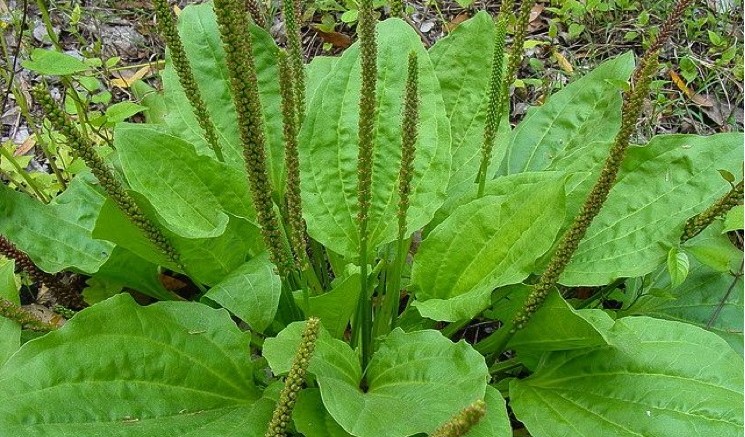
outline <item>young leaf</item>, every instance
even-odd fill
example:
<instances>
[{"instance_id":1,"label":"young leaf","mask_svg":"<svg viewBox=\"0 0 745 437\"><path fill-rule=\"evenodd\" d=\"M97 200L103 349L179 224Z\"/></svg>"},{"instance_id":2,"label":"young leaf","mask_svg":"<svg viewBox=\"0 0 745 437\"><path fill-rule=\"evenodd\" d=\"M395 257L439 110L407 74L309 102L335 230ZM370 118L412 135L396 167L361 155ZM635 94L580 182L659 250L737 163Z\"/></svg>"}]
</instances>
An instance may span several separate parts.
<instances>
[{"instance_id":1,"label":"young leaf","mask_svg":"<svg viewBox=\"0 0 745 437\"><path fill-rule=\"evenodd\" d=\"M672 247L668 253L667 264L667 269L671 279L671 288L674 289L684 282L689 272L689 262L687 254L679 249L678 247Z\"/></svg>"},{"instance_id":2,"label":"young leaf","mask_svg":"<svg viewBox=\"0 0 745 437\"><path fill-rule=\"evenodd\" d=\"M435 330L406 333L398 329L390 333L381 344L371 360L366 372L367 389L364 393L359 388L362 375L358 357L346 343L332 339L325 330L321 331L308 371L316 376L325 407L334 420L348 433L360 437L386 436L391 437L402 437L422 432L431 432L457 412L475 400L483 398L488 372L482 356L464 342L454 344ZM274 339L265 340L264 355L275 373L287 371L295 348L299 343L303 322L291 324ZM411 414L412 411L427 411L421 414Z\"/></svg>"},{"instance_id":3,"label":"young leaf","mask_svg":"<svg viewBox=\"0 0 745 437\"><path fill-rule=\"evenodd\" d=\"M554 352L545 356L536 372L530 378L513 380L510 385L510 404L518 420L525 424L531 435L537 437L564 435L581 436L613 435L618 436L703 434L708 435L739 435L743 426L743 361L724 341L713 334L687 324L644 317L632 317L618 320L610 331L611 345L564 352Z\"/></svg>"},{"instance_id":4,"label":"young leaf","mask_svg":"<svg viewBox=\"0 0 745 437\"><path fill-rule=\"evenodd\" d=\"M704 210L729 189L716 170L725 163L733 173L742 175L743 133L727 133L704 137L689 135L662 135L653 138L648 145L629 149L616 183L600 213L593 222L559 281L565 285L604 285L618 278L644 275L663 263L671 246L678 243L685 223L689 218Z\"/></svg>"},{"instance_id":5,"label":"young leaf","mask_svg":"<svg viewBox=\"0 0 745 437\"><path fill-rule=\"evenodd\" d=\"M70 55L53 50L48 50L37 48L32 51L30 60L25 60L20 64L25 68L43 75L70 75L88 70L90 67L81 60Z\"/></svg>"},{"instance_id":6,"label":"young leaf","mask_svg":"<svg viewBox=\"0 0 745 437\"><path fill-rule=\"evenodd\" d=\"M247 351L248 335L238 329L224 310L216 310L191 302L162 302L146 307L138 306L129 295L123 293L79 313L62 328L24 345L0 370L0 398L5 400L0 407L0 428L10 435L96 435L119 436L148 435L171 436L196 435L234 435L240 429L241 435L262 436L272 412L273 404L261 399L261 392L253 383L253 366Z\"/></svg>"},{"instance_id":7,"label":"young leaf","mask_svg":"<svg viewBox=\"0 0 745 437\"><path fill-rule=\"evenodd\" d=\"M374 167L372 171L372 199L368 222L369 248L391 241L397 237L397 222L389 217L395 217L397 209L398 164L401 156L401 98L405 84L408 52L415 51L419 61L420 97L422 110L408 216L409 233L419 229L431 219L435 211L443 202L450 162L450 134L438 83L418 36L408 24L398 19L390 19L378 24L378 109L374 142ZM357 191L357 151L358 109L360 81L359 45L352 45L337 61L333 70L314 94L300 134L301 187L309 234L330 249L344 256L355 257L359 253L356 217L358 212Z\"/></svg>"},{"instance_id":8,"label":"young leaf","mask_svg":"<svg viewBox=\"0 0 745 437\"><path fill-rule=\"evenodd\" d=\"M412 283L416 291L417 300L414 304L423 316L438 320L454 321L471 318L488 306L491 291L497 287L520 282L528 276L532 269L535 261L551 247L564 218L564 183L552 183L524 188L503 199L492 196L485 196L456 209L452 215L430 233L423 242L415 258L412 273Z\"/></svg>"},{"instance_id":9,"label":"young leaf","mask_svg":"<svg viewBox=\"0 0 745 437\"><path fill-rule=\"evenodd\" d=\"M592 141L612 141L620 127L621 93L614 81L628 81L634 66L633 53L629 52L604 63L586 75L550 97L546 104L530 109L525 118L515 129L499 174L504 175L527 171L544 170L558 154L586 144Z\"/></svg>"},{"instance_id":10,"label":"young leaf","mask_svg":"<svg viewBox=\"0 0 745 437\"><path fill-rule=\"evenodd\" d=\"M724 223L724 227L722 232L726 232L743 229L743 224L745 220L743 211L744 211L743 205L738 205L731 209L725 217Z\"/></svg>"},{"instance_id":11,"label":"young leaf","mask_svg":"<svg viewBox=\"0 0 745 437\"><path fill-rule=\"evenodd\" d=\"M6 236L32 259L44 271L54 273L65 269L74 268L87 273L95 273L107 259L114 247L111 243L93 239L92 232L99 212L104 202L104 196L78 176L72 182L66 191L46 205L12 189L4 184L0 184L0 233Z\"/></svg>"},{"instance_id":12,"label":"young leaf","mask_svg":"<svg viewBox=\"0 0 745 437\"><path fill-rule=\"evenodd\" d=\"M268 253L264 252L260 255L253 258L229 274L206 293L204 297L213 300L243 320L255 331L262 332L271 324L278 307L281 293L281 279L274 271L274 266L269 260Z\"/></svg>"}]
</instances>

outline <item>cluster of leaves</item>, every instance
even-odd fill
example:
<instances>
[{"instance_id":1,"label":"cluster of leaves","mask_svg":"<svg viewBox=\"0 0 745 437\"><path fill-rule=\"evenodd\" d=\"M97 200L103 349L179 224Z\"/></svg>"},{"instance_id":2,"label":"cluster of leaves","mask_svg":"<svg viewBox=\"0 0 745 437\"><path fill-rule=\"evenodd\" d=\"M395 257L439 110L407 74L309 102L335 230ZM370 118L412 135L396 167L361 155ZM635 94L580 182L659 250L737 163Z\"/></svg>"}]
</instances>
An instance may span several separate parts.
<instances>
[{"instance_id":1,"label":"cluster of leaves","mask_svg":"<svg viewBox=\"0 0 745 437\"><path fill-rule=\"evenodd\" d=\"M629 150L610 196L545 302L524 329L511 333L512 323L600 172L621 124L622 95L635 68L631 52L610 60L531 110L513 131L503 115L485 184L477 186L489 102L487 91L498 27L487 13L479 13L427 51L411 26L396 17L377 23L377 79L367 234L359 236L358 150L361 50L355 43L338 58L318 57L305 67L306 101L298 138L300 186L311 255L303 279L283 274L270 262L249 188L229 66L212 4L186 7L179 17L181 41L217 135L221 161L195 115L171 56L164 71L162 101L150 100L150 124L117 123L107 163L117 171L145 217L158 226L179 256L177 264L151 243L86 171L76 176L64 192L47 205L0 185L0 230L47 273L71 270L88 275L87 308L70 319L64 327L21 345L21 326L0 318L0 428L12 435L264 435L272 418L278 400L292 399L294 408L278 429L308 436L403 436L435 432L452 417L484 417L466 436L512 436L506 398L515 417L535 436L586 435L733 435L743 432L742 253L731 244L727 232L741 228L741 206L691 238L681 239L689 222L732 189L726 177L742 181L743 134L662 135ZM276 210L283 218L289 191L277 46L265 29L250 25L266 152L267 173ZM403 106L410 52L418 60L419 122L403 243L397 227ZM376 335L368 362L349 326L360 324L359 302L371 296L376 317L383 317L379 301L393 294L402 308ZM188 302L163 286L158 275L165 271L181 273L207 291ZM474 344L451 340L475 318L502 327ZM13 262L0 264L0 296L18 304ZM308 387L289 396L281 381L267 377L267 368L297 389L307 370L298 371L293 361L307 364ZM162 301L142 307L124 290ZM586 300L576 299L580 285L598 292ZM422 235L421 246L409 251L412 234ZM610 299L618 303L614 311L602 305ZM395 262L411 253L411 263Z\"/></svg>"}]
</instances>

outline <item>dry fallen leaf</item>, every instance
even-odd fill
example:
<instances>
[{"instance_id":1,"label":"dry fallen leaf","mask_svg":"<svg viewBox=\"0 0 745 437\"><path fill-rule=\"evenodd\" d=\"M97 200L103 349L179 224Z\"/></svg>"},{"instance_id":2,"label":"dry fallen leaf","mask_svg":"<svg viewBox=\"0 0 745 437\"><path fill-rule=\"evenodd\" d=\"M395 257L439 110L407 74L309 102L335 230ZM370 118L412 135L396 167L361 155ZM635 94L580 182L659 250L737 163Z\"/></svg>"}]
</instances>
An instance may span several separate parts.
<instances>
[{"instance_id":1,"label":"dry fallen leaf","mask_svg":"<svg viewBox=\"0 0 745 437\"><path fill-rule=\"evenodd\" d=\"M141 79L147 75L151 72L151 65L146 65L134 72L121 71L116 73L118 77L110 80L110 84L117 87L122 88L127 88L136 81Z\"/></svg>"},{"instance_id":2,"label":"dry fallen leaf","mask_svg":"<svg viewBox=\"0 0 745 437\"><path fill-rule=\"evenodd\" d=\"M709 96L696 93L688 87L683 79L673 70L669 70L669 75L672 81L678 88L678 89L684 93L686 97L699 106L704 107L713 107L714 103Z\"/></svg>"},{"instance_id":3,"label":"dry fallen leaf","mask_svg":"<svg viewBox=\"0 0 745 437\"><path fill-rule=\"evenodd\" d=\"M553 51L553 56L557 62L559 66L565 73L569 74L573 74L574 70L570 62L566 58L563 54L556 50Z\"/></svg>"},{"instance_id":4,"label":"dry fallen leaf","mask_svg":"<svg viewBox=\"0 0 745 437\"><path fill-rule=\"evenodd\" d=\"M337 32L325 32L314 26L313 27L314 30L325 43L330 43L332 46L340 48L345 48L349 47L352 43L352 39L347 35Z\"/></svg>"},{"instance_id":5,"label":"dry fallen leaf","mask_svg":"<svg viewBox=\"0 0 745 437\"><path fill-rule=\"evenodd\" d=\"M23 142L14 152L13 156L21 156L26 154L33 148L36 143L36 135L32 134L26 138Z\"/></svg>"},{"instance_id":6,"label":"dry fallen leaf","mask_svg":"<svg viewBox=\"0 0 745 437\"><path fill-rule=\"evenodd\" d=\"M535 32L547 26L544 20L539 20L540 15L544 11L545 7L539 4L533 6L530 12L527 31L531 33Z\"/></svg>"},{"instance_id":7,"label":"dry fallen leaf","mask_svg":"<svg viewBox=\"0 0 745 437\"><path fill-rule=\"evenodd\" d=\"M459 24L465 21L471 17L467 12L462 12L456 16L451 22L447 23L443 26L444 33L449 33L453 31L457 28Z\"/></svg>"}]
</instances>

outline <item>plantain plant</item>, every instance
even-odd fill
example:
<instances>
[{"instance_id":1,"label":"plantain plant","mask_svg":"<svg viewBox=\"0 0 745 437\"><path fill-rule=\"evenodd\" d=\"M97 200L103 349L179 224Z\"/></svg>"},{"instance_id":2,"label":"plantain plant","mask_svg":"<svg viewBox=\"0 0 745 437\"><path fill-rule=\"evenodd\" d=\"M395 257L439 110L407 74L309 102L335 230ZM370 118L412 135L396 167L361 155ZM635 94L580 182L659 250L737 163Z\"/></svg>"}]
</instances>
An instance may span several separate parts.
<instances>
[{"instance_id":1,"label":"plantain plant","mask_svg":"<svg viewBox=\"0 0 745 437\"><path fill-rule=\"evenodd\" d=\"M510 436L523 427L533 436L596 435L739 435L743 428L742 251L730 241L742 228L743 134L659 135L637 145L632 137L657 67L657 57L691 0L678 1L637 66L632 52L612 58L531 109L514 129L509 125L509 86L518 74L531 2L520 3L513 46L504 49L512 2L504 1L498 18L481 11L427 50L404 19L376 21L371 0L360 1L359 41L338 57L317 57L305 65L299 39L299 2L288 1L282 9L289 36L287 50L280 48L262 26L251 24L242 0L217 0L184 8L176 21L165 1L155 1L168 47L162 95L149 95L149 123L116 125L112 146L89 144L42 86L35 95L58 130L89 167L47 205L3 185L0 190L0 288L0 427L6 435L230 436ZM19 306L15 266L73 310L62 328L40 320ZM88 278L81 297L72 285L59 283L63 270Z\"/></svg>"}]
</instances>

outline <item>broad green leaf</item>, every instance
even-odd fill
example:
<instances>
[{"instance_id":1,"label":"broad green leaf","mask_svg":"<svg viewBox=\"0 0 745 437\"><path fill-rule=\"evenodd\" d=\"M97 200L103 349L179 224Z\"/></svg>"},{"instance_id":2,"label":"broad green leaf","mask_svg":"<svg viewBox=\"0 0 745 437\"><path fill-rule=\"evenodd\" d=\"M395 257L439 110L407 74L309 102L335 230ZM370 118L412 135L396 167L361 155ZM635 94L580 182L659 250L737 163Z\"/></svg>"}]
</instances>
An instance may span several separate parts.
<instances>
[{"instance_id":1,"label":"broad green leaf","mask_svg":"<svg viewBox=\"0 0 745 437\"><path fill-rule=\"evenodd\" d=\"M200 435L236 435L235 420L242 417L243 435L263 435L272 412L272 404L260 400L261 392L253 383L253 366L248 353L249 336L238 329L224 310L215 310L194 302L163 302L145 307L138 306L130 296L123 293L79 313L62 328L25 344L0 370L0 398L5 399L0 408L0 428L9 435L41 435L72 436L87 435L140 436L144 435L175 436L188 435L198 429Z\"/></svg>"},{"instance_id":2,"label":"broad green leaf","mask_svg":"<svg viewBox=\"0 0 745 437\"><path fill-rule=\"evenodd\" d=\"M532 353L578 349L594 346L607 344L605 336L606 327L613 324L609 316L601 311L599 315L592 310L575 310L565 301L557 291L553 289L544 303L524 328L517 331L507 346L519 352ZM601 317L603 322L596 322L592 317Z\"/></svg>"},{"instance_id":3,"label":"broad green leaf","mask_svg":"<svg viewBox=\"0 0 745 437\"><path fill-rule=\"evenodd\" d=\"M144 113L147 123L151 123L161 125L165 124L165 119L167 115L167 110L164 96L154 88L142 80L137 80L131 84L130 89L139 102L148 109Z\"/></svg>"},{"instance_id":4,"label":"broad green leaf","mask_svg":"<svg viewBox=\"0 0 745 437\"><path fill-rule=\"evenodd\" d=\"M109 258L89 280L88 285L92 281L99 289L104 288L118 291L126 287L152 297L159 300L173 300L175 296L164 288L158 277L159 273L157 265L147 261L122 247L117 245L112 252ZM85 289L86 302L91 303L98 302L88 300L89 290Z\"/></svg>"},{"instance_id":5,"label":"broad green leaf","mask_svg":"<svg viewBox=\"0 0 745 437\"><path fill-rule=\"evenodd\" d=\"M345 332L350 319L357 307L359 297L360 287L359 282L360 278L359 271L338 279L332 284L332 289L318 296L311 296L309 299L309 308L306 309L302 292L295 292L295 298L296 302L303 310L307 317L314 316L319 318L322 322L324 326L334 338L342 338Z\"/></svg>"},{"instance_id":6,"label":"broad green leaf","mask_svg":"<svg viewBox=\"0 0 745 437\"><path fill-rule=\"evenodd\" d=\"M187 239L171 233L166 229L162 229L181 256L181 261L186 267L191 278L205 284L216 284L246 261L251 255L260 253L264 249L258 229L253 224L241 219L231 217L224 233L217 238L199 239ZM166 266L175 271L179 271L178 267L169 262L132 222L108 199L102 209L94 231L94 237L113 242L151 263ZM139 196L135 196L147 216L157 224L157 217L147 200Z\"/></svg>"},{"instance_id":7,"label":"broad green leaf","mask_svg":"<svg viewBox=\"0 0 745 437\"><path fill-rule=\"evenodd\" d=\"M735 246L726 234L723 235L724 223L718 219L705 229L698 235L684 243L683 248L698 261L717 271L726 273L739 270L742 260L743 252Z\"/></svg>"},{"instance_id":8,"label":"broad green leaf","mask_svg":"<svg viewBox=\"0 0 745 437\"><path fill-rule=\"evenodd\" d=\"M408 24L398 19L390 19L378 24L378 83L377 92L378 110L375 120L375 149L372 173L372 201L369 216L369 247L395 240L397 233L397 222L390 217L395 217L398 206L398 179L401 150L401 109L409 52L416 51L419 61L419 84L421 108L419 131L408 215L408 232L413 232L426 224L444 200L450 161L450 133L438 82L418 36ZM300 135L300 160L303 203L309 234L328 248L346 257L358 256L357 203L358 112L360 79L359 45L347 49L313 96Z\"/></svg>"},{"instance_id":9,"label":"broad green leaf","mask_svg":"<svg viewBox=\"0 0 745 437\"><path fill-rule=\"evenodd\" d=\"M435 73L439 81L446 112L451 122L452 142L452 164L448 193L459 192L469 188L475 181L481 161L484 130L488 100L488 86L492 64L495 30L492 17L486 11L481 11L472 18L460 24L451 34L437 42L429 51ZM509 117L505 113L496 137L490 169L490 173L494 173L502 161L510 136Z\"/></svg>"},{"instance_id":10,"label":"broad green leaf","mask_svg":"<svg viewBox=\"0 0 745 437\"><path fill-rule=\"evenodd\" d=\"M610 331L611 345L564 352L554 352L545 357L534 374L523 380L513 380L510 385L510 404L518 420L525 424L531 435L536 437L551 436L672 436L695 435L720 436L741 435L743 427L743 361L724 341L713 334L687 324L644 317L632 317L618 320Z\"/></svg>"},{"instance_id":11,"label":"broad green leaf","mask_svg":"<svg viewBox=\"0 0 745 437\"><path fill-rule=\"evenodd\" d=\"M412 275L412 283L416 293L417 300L414 304L423 316L438 320L453 321L471 318L488 306L491 291L497 287L520 282L528 276L532 269L535 261L551 247L563 220L564 210L564 183L552 183L525 188L506 198L486 196L471 202L455 210L453 214L430 233L422 243L414 260Z\"/></svg>"},{"instance_id":12,"label":"broad green leaf","mask_svg":"<svg viewBox=\"0 0 745 437\"><path fill-rule=\"evenodd\" d=\"M237 316L257 332L263 332L271 323L278 308L282 285L280 277L275 273L275 267L269 260L268 252L264 252L236 269L208 291L204 296L216 302Z\"/></svg>"},{"instance_id":13,"label":"broad green leaf","mask_svg":"<svg viewBox=\"0 0 745 437\"><path fill-rule=\"evenodd\" d=\"M430 433L457 412L474 401L483 398L488 373L483 357L464 342L454 344L437 331L428 330L409 333L396 329L385 338L373 356L366 371L367 390L363 392L360 388L362 373L357 356L346 343L332 339L323 329L308 370L316 376L324 405L331 416L346 432L359 437L385 436L390 437L402 437L421 432ZM287 372L299 341L304 322L291 324L274 339L265 340L264 355L275 373ZM427 414L410 414L415 411Z\"/></svg>"},{"instance_id":14,"label":"broad green leaf","mask_svg":"<svg viewBox=\"0 0 745 437\"><path fill-rule=\"evenodd\" d=\"M667 291L672 298L660 297L649 294L643 295L630 307L620 312L619 315L645 315L658 318L684 322L701 327L717 334L729 343L739 354L743 356L743 285L742 276L734 276L728 272L719 272L693 260L689 276L683 284L676 288L670 288L670 279L661 274L658 280L646 286Z\"/></svg>"},{"instance_id":15,"label":"broad green leaf","mask_svg":"<svg viewBox=\"0 0 745 437\"><path fill-rule=\"evenodd\" d=\"M350 435L338 424L334 420L327 411L323 403L319 389L306 389L299 393L292 415L295 428L306 437L349 437Z\"/></svg>"},{"instance_id":16,"label":"broad green leaf","mask_svg":"<svg viewBox=\"0 0 745 437\"><path fill-rule=\"evenodd\" d=\"M727 133L704 137L689 135L664 135L655 137L645 147L634 147L629 150L620 170L617 182L599 214L593 222L559 281L565 285L604 285L618 278L644 275L665 261L669 248L677 244L687 219L703 211L730 188L721 178L717 170L724 165L735 174L742 177L743 137L742 133Z\"/></svg>"},{"instance_id":17,"label":"broad green leaf","mask_svg":"<svg viewBox=\"0 0 745 437\"><path fill-rule=\"evenodd\" d=\"M358 356L345 342L331 337L326 329L322 325L317 339L312 359L309 364L308 371L313 374L334 375L350 384L358 384L362 373ZM262 351L262 355L267 361L272 371L276 375L287 373L291 367L294 356L299 346L302 332L305 326L305 322L294 322L289 325L275 337L266 339Z\"/></svg>"},{"instance_id":18,"label":"broad green leaf","mask_svg":"<svg viewBox=\"0 0 745 437\"><path fill-rule=\"evenodd\" d=\"M114 245L104 241L94 240L91 234L98 215L105 198L79 176L73 180L68 189L47 205L41 203L24 194L15 191L4 184L0 184L0 232L13 242L17 247L27 253L42 270L53 273L72 268L87 273L95 273L107 259Z\"/></svg>"},{"instance_id":19,"label":"broad green leaf","mask_svg":"<svg viewBox=\"0 0 745 437\"><path fill-rule=\"evenodd\" d=\"M313 99L315 92L320 86L325 78L332 72L338 59L337 57L321 56L315 56L306 67L306 105L310 103Z\"/></svg>"},{"instance_id":20,"label":"broad green leaf","mask_svg":"<svg viewBox=\"0 0 745 437\"><path fill-rule=\"evenodd\" d=\"M486 414L464 437L512 437L513 435L510 419L507 412L505 400L497 389L491 386L487 386L485 392Z\"/></svg>"},{"instance_id":21,"label":"broad green leaf","mask_svg":"<svg viewBox=\"0 0 745 437\"><path fill-rule=\"evenodd\" d=\"M502 175L545 169L558 154L586 144L592 141L612 141L620 127L621 92L616 81L627 81L634 68L633 52L628 52L600 65L591 72L550 97L547 103L530 109L523 120L514 131L500 170Z\"/></svg>"},{"instance_id":22,"label":"broad green leaf","mask_svg":"<svg viewBox=\"0 0 745 437\"><path fill-rule=\"evenodd\" d=\"M671 279L671 289L675 288L685 281L688 274L690 265L687 254L676 247L672 247L668 253L667 264L667 269Z\"/></svg>"},{"instance_id":23,"label":"broad green leaf","mask_svg":"<svg viewBox=\"0 0 745 437\"><path fill-rule=\"evenodd\" d=\"M204 156L197 155L192 145L176 137L159 132L151 127L133 124L120 124L115 131L114 140L123 171L131 188L147 198L169 229L181 236L188 238L206 238L219 236L223 233L228 222L228 214L249 219L255 216L250 199L247 180L242 172Z\"/></svg>"},{"instance_id":24,"label":"broad green leaf","mask_svg":"<svg viewBox=\"0 0 745 437\"><path fill-rule=\"evenodd\" d=\"M219 135L219 140L226 163L243 171L244 167L243 153L224 51L211 3L186 7L179 16L179 32L195 78L208 111ZM267 157L274 190L278 193L283 192L285 174L284 167L284 143L282 133L282 122L277 65L277 47L272 38L266 31L254 25L250 25L255 63L259 86L267 144ZM164 93L169 111L166 121L172 132L195 145L200 154L214 156L195 117L191 106L173 68L170 56L167 56L165 69L163 73Z\"/></svg>"},{"instance_id":25,"label":"broad green leaf","mask_svg":"<svg viewBox=\"0 0 745 437\"><path fill-rule=\"evenodd\" d=\"M81 60L70 55L53 50L48 50L37 48L31 52L31 59L22 61L21 65L25 68L43 75L70 75L91 69L88 65Z\"/></svg>"},{"instance_id":26,"label":"broad green leaf","mask_svg":"<svg viewBox=\"0 0 745 437\"><path fill-rule=\"evenodd\" d=\"M744 217L744 210L743 205L737 205L729 211L727 215L725 216L723 233L725 232L743 229Z\"/></svg>"},{"instance_id":27,"label":"broad green leaf","mask_svg":"<svg viewBox=\"0 0 745 437\"><path fill-rule=\"evenodd\" d=\"M108 123L117 123L125 121L126 119L147 109L147 107L133 102L125 101L114 104L108 107L105 113Z\"/></svg>"},{"instance_id":28,"label":"broad green leaf","mask_svg":"<svg viewBox=\"0 0 745 437\"><path fill-rule=\"evenodd\" d=\"M421 432L431 432L461 409L476 400L483 398L488 372L482 356L464 342L454 344L437 331L423 331L407 333L397 329L390 333L375 353L366 372L367 390L364 394L359 388L359 380L354 385L333 374L316 374L324 403L332 417L349 433L361 437L381 436L402 437ZM411 414L414 410L425 414Z\"/></svg>"},{"instance_id":29,"label":"broad green leaf","mask_svg":"<svg viewBox=\"0 0 745 437\"><path fill-rule=\"evenodd\" d=\"M18 350L21 344L21 326L15 322L0 316L0 366L2 366L10 356ZM20 306L19 286L16 282L14 270L16 266L12 260L0 259L0 297Z\"/></svg>"}]
</instances>

